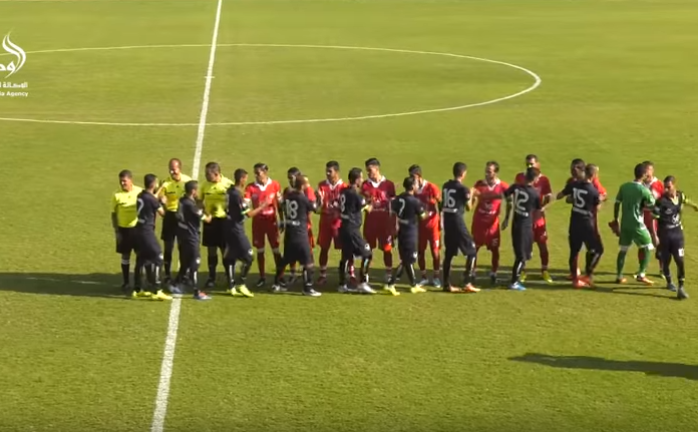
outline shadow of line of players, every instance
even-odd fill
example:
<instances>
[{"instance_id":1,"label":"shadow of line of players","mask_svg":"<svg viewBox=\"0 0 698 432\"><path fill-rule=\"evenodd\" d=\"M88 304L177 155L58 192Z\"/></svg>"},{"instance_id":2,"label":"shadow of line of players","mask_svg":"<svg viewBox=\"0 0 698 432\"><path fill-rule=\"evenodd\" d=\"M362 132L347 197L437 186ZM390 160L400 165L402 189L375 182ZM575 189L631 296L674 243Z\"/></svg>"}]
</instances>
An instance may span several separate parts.
<instances>
[{"instance_id":1,"label":"shadow of line of players","mask_svg":"<svg viewBox=\"0 0 698 432\"><path fill-rule=\"evenodd\" d=\"M549 179L541 174L538 158L529 154L526 159L527 168L510 187L498 179L499 165L493 161L487 162L485 176L471 190L462 185L468 170L464 163L453 164L453 177L440 190L423 178L420 166L413 165L403 183L404 192L397 195L393 184L380 175L380 163L374 158L366 161L367 180L360 168L351 168L346 185L339 177L339 164L333 160L326 164L326 178L314 192L307 179L296 167L288 170L289 187L282 193L279 184L268 177L268 167L261 163L254 166L255 182L248 183L246 170L237 169L232 180L223 177L218 163L208 163L205 172L207 181L202 186L181 173L181 161L172 158L169 165L170 177L158 186L157 178L150 174L144 177L144 191L133 185L131 172L120 172L121 189L117 191L112 216L117 237L117 252L122 254L123 289L128 289L130 251L137 253L133 298L172 299L160 289L153 293L141 289L140 274L144 267L151 286L159 287L159 270L162 265L172 294L181 294L183 284L193 286L195 299L206 300L211 297L198 288L200 222L204 222L202 240L208 251L209 277L205 287L214 287L219 251L223 256L229 295L253 297L245 282L255 254L244 232L244 220L252 217L254 242L260 268L258 287L264 287L264 237L272 244L277 269L271 291L284 293L288 284L295 281L295 263L303 267L303 294L315 297L322 295L313 288L314 257L311 250L315 245L309 213L320 212L320 285L326 281L327 253L332 242L342 253L339 268L339 292L375 293L368 282L368 270L376 245L383 250L387 273L385 291L393 295L401 294L394 285L403 273L407 273L412 293L426 292L421 286L427 283L424 258L427 243L431 243L435 274L433 285L441 287L438 269L441 229L445 238L444 291L476 293L474 274L477 251L484 246L493 251L492 283L496 283L500 227L499 218L501 200L506 201L506 215L500 229L506 229L512 220L512 243L515 256L510 289L523 292L525 262L531 259L533 242L537 243L541 251L543 279L552 282L547 270L547 244L544 210L552 201ZM576 288L591 287L593 270L603 252L596 219L597 208L605 198L605 191L598 181L598 168L576 158L571 165L572 178L556 197L572 204L570 228L570 276ZM450 285L451 260L460 253L466 257L465 285L462 289ZM673 255L679 266L679 297L687 298L683 286L683 256L673 247L662 264L671 288L668 263ZM643 177L635 180L650 189L654 181L651 163L643 163ZM172 279L170 270L175 238L179 246L180 264L178 275ZM164 260L154 232L157 214L163 216L162 239L165 244ZM583 245L587 248L586 273L581 277L577 268L577 256ZM135 200L136 222L121 223L119 211L125 212ZM400 265L392 272L392 237L396 232ZM346 276L353 278L354 257L361 260L358 283L346 284ZM465 226L464 213L474 208L473 237ZM417 280L413 266L419 257L422 280ZM676 189L668 185L669 201L676 202ZM284 254L279 251L279 233L284 235ZM288 282L283 277L286 266L291 266L291 276ZM642 265L638 280L647 282ZM364 213L366 217L363 235L360 230ZM680 197L677 207L689 202ZM241 265L235 276L236 262Z\"/></svg>"}]
</instances>

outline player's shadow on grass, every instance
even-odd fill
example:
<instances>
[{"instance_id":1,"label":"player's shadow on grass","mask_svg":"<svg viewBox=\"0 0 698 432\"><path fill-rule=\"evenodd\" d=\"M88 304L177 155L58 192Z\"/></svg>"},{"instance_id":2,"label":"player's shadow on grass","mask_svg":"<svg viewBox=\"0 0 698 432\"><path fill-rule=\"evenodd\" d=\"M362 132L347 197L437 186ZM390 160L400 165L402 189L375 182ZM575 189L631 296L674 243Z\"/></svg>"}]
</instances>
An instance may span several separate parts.
<instances>
[{"instance_id":1,"label":"player's shadow on grass","mask_svg":"<svg viewBox=\"0 0 698 432\"><path fill-rule=\"evenodd\" d=\"M557 368L613 371L626 372L641 372L649 376L658 376L682 378L692 380L698 380L698 365L690 365L678 363L671 363L644 361L628 361L614 360L597 357L579 356L557 356L535 353L528 353L522 356L512 357L508 360L531 363L534 363Z\"/></svg>"},{"instance_id":2,"label":"player's shadow on grass","mask_svg":"<svg viewBox=\"0 0 698 432\"><path fill-rule=\"evenodd\" d=\"M0 273L0 291L45 295L59 295L89 297L116 298L127 298L120 288L121 280L121 274L88 274L78 275L43 273Z\"/></svg>"}]
</instances>

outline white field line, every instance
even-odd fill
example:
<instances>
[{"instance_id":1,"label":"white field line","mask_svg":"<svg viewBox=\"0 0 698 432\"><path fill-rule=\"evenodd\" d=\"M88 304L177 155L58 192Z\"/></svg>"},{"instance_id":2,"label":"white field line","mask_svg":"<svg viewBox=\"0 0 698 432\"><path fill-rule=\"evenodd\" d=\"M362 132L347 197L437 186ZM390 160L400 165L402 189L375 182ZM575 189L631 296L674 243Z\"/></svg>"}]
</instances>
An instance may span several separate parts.
<instances>
[{"instance_id":1,"label":"white field line","mask_svg":"<svg viewBox=\"0 0 698 432\"><path fill-rule=\"evenodd\" d=\"M238 126L336 122L378 119L455 111L485 106L513 99L533 91L541 85L542 79L534 72L521 66L506 62L484 58L444 52L422 51L402 49L367 47L322 45L261 44L260 44L238 43L240 44L221 44L217 47L262 47L351 50L373 51L440 56L473 60L483 62L505 66L521 71L533 78L533 83L528 87L515 93L486 101L449 107L393 113L348 117L256 121L226 122L209 123L205 126ZM189 127L196 126L201 127L201 123L152 123L81 121L20 118L8 118L0 117L0 121L6 121L80 125L162 127ZM88 51L172 48L197 47L208 47L208 45L194 44L185 44L183 45L156 45L109 47L94 47L50 50L28 51L26 54Z\"/></svg>"},{"instance_id":2,"label":"white field line","mask_svg":"<svg viewBox=\"0 0 698 432\"><path fill-rule=\"evenodd\" d=\"M181 305L181 297L177 296L172 300L162 363L151 428L151 432L163 432L166 418L177 338ZM202 104L196 140L194 156L192 167L192 179L198 179L207 118L215 57L223 0L218 0L211 44Z\"/></svg>"},{"instance_id":3,"label":"white field line","mask_svg":"<svg viewBox=\"0 0 698 432\"><path fill-rule=\"evenodd\" d=\"M38 281L58 282L59 283L82 284L85 285L108 285L105 283L97 281L79 280L67 280L55 278L45 277L37 277L29 276L24 279Z\"/></svg>"}]
</instances>

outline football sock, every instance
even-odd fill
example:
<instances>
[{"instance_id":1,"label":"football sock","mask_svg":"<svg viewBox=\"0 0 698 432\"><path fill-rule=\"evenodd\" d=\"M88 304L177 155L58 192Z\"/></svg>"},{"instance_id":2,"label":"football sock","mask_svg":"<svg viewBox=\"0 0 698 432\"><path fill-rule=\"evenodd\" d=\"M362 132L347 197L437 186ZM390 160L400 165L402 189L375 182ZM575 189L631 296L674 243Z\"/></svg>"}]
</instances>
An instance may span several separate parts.
<instances>
[{"instance_id":1,"label":"football sock","mask_svg":"<svg viewBox=\"0 0 698 432\"><path fill-rule=\"evenodd\" d=\"M466 257L465 279L465 281L466 285L472 283L473 271L473 265L475 261L475 257L474 255L470 255Z\"/></svg>"},{"instance_id":2,"label":"football sock","mask_svg":"<svg viewBox=\"0 0 698 432\"><path fill-rule=\"evenodd\" d=\"M516 258L512 270L512 276L511 283L514 284L518 282L520 278L521 274L525 267L525 262L524 260L520 258Z\"/></svg>"},{"instance_id":3,"label":"football sock","mask_svg":"<svg viewBox=\"0 0 698 432\"><path fill-rule=\"evenodd\" d=\"M577 279L578 269L578 254L573 252L572 251L569 258L568 263L570 274L573 278L575 280Z\"/></svg>"},{"instance_id":4,"label":"football sock","mask_svg":"<svg viewBox=\"0 0 698 432\"><path fill-rule=\"evenodd\" d=\"M307 290L312 289L313 282L314 266L310 265L311 266L304 267L303 270L304 289Z\"/></svg>"},{"instance_id":5,"label":"football sock","mask_svg":"<svg viewBox=\"0 0 698 432\"><path fill-rule=\"evenodd\" d=\"M644 276L648 267L651 258L651 254L647 253L647 250L643 255L642 259L640 263L639 274Z\"/></svg>"},{"instance_id":6,"label":"football sock","mask_svg":"<svg viewBox=\"0 0 698 432\"><path fill-rule=\"evenodd\" d=\"M539 248L541 263L541 270L545 272L548 268L549 262L549 252L547 243L539 243Z\"/></svg>"},{"instance_id":7,"label":"football sock","mask_svg":"<svg viewBox=\"0 0 698 432\"><path fill-rule=\"evenodd\" d=\"M638 250L638 262L642 265L641 263L644 261L646 253L644 252L647 251L643 248L642 248Z\"/></svg>"},{"instance_id":8,"label":"football sock","mask_svg":"<svg viewBox=\"0 0 698 432\"><path fill-rule=\"evenodd\" d=\"M234 286L235 282L235 265L236 265L235 261L225 260L224 261L225 273L227 282L230 287Z\"/></svg>"},{"instance_id":9,"label":"football sock","mask_svg":"<svg viewBox=\"0 0 698 432\"><path fill-rule=\"evenodd\" d=\"M432 248L431 255L432 253L433 268L435 276L437 278L440 272L440 252L439 248Z\"/></svg>"},{"instance_id":10,"label":"football sock","mask_svg":"<svg viewBox=\"0 0 698 432\"><path fill-rule=\"evenodd\" d=\"M192 269L190 272L191 283L194 288L196 294L199 292L198 287L198 270ZM186 269L184 273L186 274Z\"/></svg>"},{"instance_id":11,"label":"football sock","mask_svg":"<svg viewBox=\"0 0 698 432\"><path fill-rule=\"evenodd\" d=\"M452 265L453 254L449 252L446 252L443 263L443 289L447 289L451 286L450 283L451 263Z\"/></svg>"},{"instance_id":12,"label":"football sock","mask_svg":"<svg viewBox=\"0 0 698 432\"><path fill-rule=\"evenodd\" d=\"M670 255L666 257L662 256L662 272L667 282L667 284L671 284L672 282L672 277L670 268L672 256ZM677 270L679 266L677 261L677 263Z\"/></svg>"},{"instance_id":13,"label":"football sock","mask_svg":"<svg viewBox=\"0 0 698 432\"><path fill-rule=\"evenodd\" d=\"M339 284L340 286L344 286L346 282L346 275L348 268L348 261L342 259L339 264L338 273Z\"/></svg>"},{"instance_id":14,"label":"football sock","mask_svg":"<svg viewBox=\"0 0 698 432\"><path fill-rule=\"evenodd\" d=\"M417 286L416 285L416 276L413 264L409 264L404 266L411 287Z\"/></svg>"},{"instance_id":15,"label":"football sock","mask_svg":"<svg viewBox=\"0 0 698 432\"><path fill-rule=\"evenodd\" d=\"M392 251L388 250L388 251L384 252L383 257L384 264L387 272L388 272L392 273L393 259Z\"/></svg>"},{"instance_id":16,"label":"football sock","mask_svg":"<svg viewBox=\"0 0 698 432\"><path fill-rule=\"evenodd\" d=\"M624 251L620 250L618 254L617 259L617 274L618 278L621 278L623 273L623 268L624 268L627 251Z\"/></svg>"},{"instance_id":17,"label":"football sock","mask_svg":"<svg viewBox=\"0 0 698 432\"><path fill-rule=\"evenodd\" d=\"M362 283L368 283L369 278L368 277L368 272L372 258L372 257L368 256L370 257L364 257L362 260L360 272L360 279Z\"/></svg>"},{"instance_id":18,"label":"football sock","mask_svg":"<svg viewBox=\"0 0 698 432\"><path fill-rule=\"evenodd\" d=\"M283 264L283 258L278 249L274 249L273 252L274 259L275 265L278 268L276 269L280 268L281 274L281 276L283 276L285 269L285 264Z\"/></svg>"},{"instance_id":19,"label":"football sock","mask_svg":"<svg viewBox=\"0 0 698 432\"><path fill-rule=\"evenodd\" d=\"M239 277L242 284L245 284L245 282L253 263L252 255L248 255L249 258L245 261L243 261L243 263L242 267L240 271L240 277Z\"/></svg>"},{"instance_id":20,"label":"football sock","mask_svg":"<svg viewBox=\"0 0 698 432\"><path fill-rule=\"evenodd\" d=\"M321 273L322 275L326 274L326 271L329 258L329 249L327 249L321 248L319 259L319 264L321 268Z\"/></svg>"},{"instance_id":21,"label":"football sock","mask_svg":"<svg viewBox=\"0 0 698 432\"><path fill-rule=\"evenodd\" d=\"M500 257L500 255L499 248L493 248L492 252L491 250L492 256L492 268L491 272L493 273L497 273L499 265Z\"/></svg>"},{"instance_id":22,"label":"football sock","mask_svg":"<svg viewBox=\"0 0 698 432\"><path fill-rule=\"evenodd\" d=\"M257 257L258 267L260 278L265 278L265 254L263 251L257 253Z\"/></svg>"},{"instance_id":23,"label":"football sock","mask_svg":"<svg viewBox=\"0 0 698 432\"><path fill-rule=\"evenodd\" d=\"M418 252L418 266L423 278L426 278L426 262L425 251L423 250Z\"/></svg>"},{"instance_id":24,"label":"football sock","mask_svg":"<svg viewBox=\"0 0 698 432\"><path fill-rule=\"evenodd\" d=\"M274 281L274 285L278 285L280 282L283 275L283 272L284 266L280 265L278 265L275 272Z\"/></svg>"},{"instance_id":25,"label":"football sock","mask_svg":"<svg viewBox=\"0 0 698 432\"><path fill-rule=\"evenodd\" d=\"M154 265L150 264L146 264L148 265L145 265L146 280L149 284L154 285L155 285Z\"/></svg>"},{"instance_id":26,"label":"football sock","mask_svg":"<svg viewBox=\"0 0 698 432\"><path fill-rule=\"evenodd\" d=\"M130 254L123 254L121 260L121 267L123 284L127 285L129 284L130 262Z\"/></svg>"},{"instance_id":27,"label":"football sock","mask_svg":"<svg viewBox=\"0 0 698 432\"><path fill-rule=\"evenodd\" d=\"M140 290L142 284L143 263L137 256L136 260L135 268L134 273L134 287L136 290Z\"/></svg>"},{"instance_id":28,"label":"football sock","mask_svg":"<svg viewBox=\"0 0 698 432\"><path fill-rule=\"evenodd\" d=\"M173 241L164 241L164 255L163 253L164 260L164 270L166 277L171 278L171 265L174 246L175 242Z\"/></svg>"},{"instance_id":29,"label":"football sock","mask_svg":"<svg viewBox=\"0 0 698 432\"><path fill-rule=\"evenodd\" d=\"M677 252L674 257L677 266L677 270L678 274L677 275L680 286L683 286L685 278L685 267L684 258L683 256L679 256Z\"/></svg>"},{"instance_id":30,"label":"football sock","mask_svg":"<svg viewBox=\"0 0 698 432\"><path fill-rule=\"evenodd\" d=\"M587 251L586 256L586 266L585 273L587 276L591 276L599 262L602 255L603 255L603 251Z\"/></svg>"},{"instance_id":31,"label":"football sock","mask_svg":"<svg viewBox=\"0 0 698 432\"><path fill-rule=\"evenodd\" d=\"M207 260L209 276L209 280L215 281L216 277L216 270L218 263L218 248L214 246L212 247L208 247L207 252Z\"/></svg>"}]
</instances>

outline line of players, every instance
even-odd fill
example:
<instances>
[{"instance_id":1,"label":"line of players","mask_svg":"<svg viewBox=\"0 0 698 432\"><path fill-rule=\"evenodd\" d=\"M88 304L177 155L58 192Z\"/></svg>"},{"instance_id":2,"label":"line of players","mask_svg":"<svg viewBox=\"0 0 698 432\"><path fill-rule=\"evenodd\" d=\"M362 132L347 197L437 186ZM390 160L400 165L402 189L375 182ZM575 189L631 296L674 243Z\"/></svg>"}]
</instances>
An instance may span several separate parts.
<instances>
[{"instance_id":1,"label":"line of players","mask_svg":"<svg viewBox=\"0 0 698 432\"><path fill-rule=\"evenodd\" d=\"M404 193L397 197L394 184L380 175L380 162L374 158L365 163L368 178L364 181L362 169L352 168L347 185L340 178L339 163L332 161L326 164L326 178L314 192L297 168L288 170L289 188L282 192L279 183L269 179L267 165L257 164L254 168L255 181L248 184L246 171L238 169L232 181L224 177L217 163L208 163L205 172L207 180L201 188L181 172L181 161L172 158L169 165L170 177L159 186L154 175L145 176L145 192L133 185L129 171L120 172L121 189L113 196L112 218L117 238L117 250L122 256L124 288L128 287L130 251L137 250L137 257L133 297L171 298L159 289L155 294L141 290L140 273L144 266L152 285L158 282L157 269L164 263L165 279L171 279L171 260L176 238L180 253L180 270L170 289L176 293L187 276L195 288L195 298L206 299L210 297L198 289L197 276L199 261L199 224L203 220L202 244L208 251L209 288L215 283L219 252L222 256L231 295L254 296L244 284L255 255L244 233L244 219L252 218L253 245L256 249L260 276L257 287L266 284L264 254L265 239L272 245L277 271L273 291L285 291L283 272L290 264L291 280L295 279L295 263L303 265L304 293L313 296L321 295L313 289L314 238L309 213L319 211L320 285L326 282L328 255L331 246L343 250L340 265L340 292L352 291L345 282L346 275L354 278L353 257L361 257L359 292L373 293L367 277L373 249L379 247L383 252L388 292L398 295L393 283L406 270L413 292L423 292L421 286L427 283L425 253L430 245L434 266L434 285L439 287L440 242L442 228L445 236L444 290L452 292L478 292L473 285L477 252L483 246L492 252L491 280L495 283L499 258L501 201L507 201L506 216L501 228L505 230L513 213L512 238L516 259L510 289L523 290L524 266L531 256L533 242L539 245L543 280L553 282L548 272L547 233L543 209L553 201L550 181L541 173L537 157L529 154L526 158L527 170L517 176L512 188L498 178L499 166L493 161L486 164L485 177L470 190L461 185L466 175L466 164L454 164L453 178L440 189L423 178L421 168L415 165L409 168L409 176L403 181ZM573 206L570 235L570 260L571 278L576 287L590 286L594 268L603 251L596 221L597 208L607 195L598 179L598 167L574 160L571 169L573 176L558 197L569 196ZM461 290L450 284L450 262L459 251L466 256L465 288ZM154 234L155 218L158 213L163 215L164 258L160 258L160 248ZM587 249L586 275L579 276L576 258L584 243ZM392 261L393 234L397 233L401 266L393 273ZM474 208L472 238L465 226L464 212ZM648 186L657 196L663 193L650 173ZM581 219L588 220L591 231L573 229ZM423 279L417 282L413 267L415 260L419 265ZM284 232L284 255L279 251L280 233ZM583 205L589 207L588 217L581 218ZM653 243L657 243L656 229L651 229ZM650 283L641 271L637 279ZM241 267L237 277L234 273L237 262ZM363 213L366 219L361 232Z\"/></svg>"}]
</instances>

